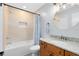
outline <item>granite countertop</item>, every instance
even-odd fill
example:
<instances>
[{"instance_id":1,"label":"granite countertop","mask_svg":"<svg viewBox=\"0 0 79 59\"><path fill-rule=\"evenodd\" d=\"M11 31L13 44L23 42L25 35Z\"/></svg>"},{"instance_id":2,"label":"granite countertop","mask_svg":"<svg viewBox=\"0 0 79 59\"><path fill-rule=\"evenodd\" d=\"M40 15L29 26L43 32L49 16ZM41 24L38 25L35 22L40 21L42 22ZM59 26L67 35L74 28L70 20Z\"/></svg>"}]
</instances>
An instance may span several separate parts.
<instances>
[{"instance_id":1,"label":"granite countertop","mask_svg":"<svg viewBox=\"0 0 79 59\"><path fill-rule=\"evenodd\" d=\"M72 41L68 41L67 39L67 41L63 40L61 40L54 38L42 38L39 40L41 40L48 43L52 44L61 48L74 53L79 55L79 42Z\"/></svg>"}]
</instances>

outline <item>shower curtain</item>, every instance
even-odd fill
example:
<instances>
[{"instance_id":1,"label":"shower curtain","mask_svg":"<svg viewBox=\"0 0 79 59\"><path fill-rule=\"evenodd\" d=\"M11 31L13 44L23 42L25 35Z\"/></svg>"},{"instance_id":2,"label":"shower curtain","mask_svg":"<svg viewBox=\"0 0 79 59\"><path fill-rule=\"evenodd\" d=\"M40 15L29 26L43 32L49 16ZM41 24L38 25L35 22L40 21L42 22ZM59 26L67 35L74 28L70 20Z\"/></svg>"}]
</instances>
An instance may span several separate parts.
<instances>
[{"instance_id":1,"label":"shower curtain","mask_svg":"<svg viewBox=\"0 0 79 59\"><path fill-rule=\"evenodd\" d=\"M34 45L40 44L39 43L40 38L41 34L41 32L40 29L41 31L40 22L41 18L40 15L35 15L35 34L34 41Z\"/></svg>"}]
</instances>

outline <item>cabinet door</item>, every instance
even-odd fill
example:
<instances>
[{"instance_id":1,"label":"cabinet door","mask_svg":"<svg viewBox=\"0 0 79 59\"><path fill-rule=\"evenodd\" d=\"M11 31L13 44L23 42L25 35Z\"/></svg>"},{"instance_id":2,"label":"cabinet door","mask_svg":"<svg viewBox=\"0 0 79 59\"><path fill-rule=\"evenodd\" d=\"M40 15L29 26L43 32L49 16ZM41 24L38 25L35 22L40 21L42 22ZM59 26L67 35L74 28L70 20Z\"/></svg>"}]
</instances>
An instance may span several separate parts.
<instances>
[{"instance_id":1,"label":"cabinet door","mask_svg":"<svg viewBox=\"0 0 79 59\"><path fill-rule=\"evenodd\" d=\"M40 56L54 56L52 52L43 48L41 48L40 51Z\"/></svg>"},{"instance_id":2,"label":"cabinet door","mask_svg":"<svg viewBox=\"0 0 79 59\"><path fill-rule=\"evenodd\" d=\"M50 51L51 51L52 55L57 56L64 56L64 50L60 48L50 44L47 44L47 48L46 49Z\"/></svg>"},{"instance_id":3,"label":"cabinet door","mask_svg":"<svg viewBox=\"0 0 79 59\"><path fill-rule=\"evenodd\" d=\"M43 56L63 56L64 54L64 50L55 46L45 42L41 41L40 42L40 55Z\"/></svg>"},{"instance_id":4,"label":"cabinet door","mask_svg":"<svg viewBox=\"0 0 79 59\"><path fill-rule=\"evenodd\" d=\"M45 51L47 48L47 43L42 41L40 41L40 50L44 49Z\"/></svg>"},{"instance_id":5,"label":"cabinet door","mask_svg":"<svg viewBox=\"0 0 79 59\"><path fill-rule=\"evenodd\" d=\"M78 56L78 55L68 51L65 51L65 56Z\"/></svg>"},{"instance_id":6,"label":"cabinet door","mask_svg":"<svg viewBox=\"0 0 79 59\"><path fill-rule=\"evenodd\" d=\"M40 41L40 56L52 56L53 55L48 49L47 51L48 46L47 48L47 43L42 41Z\"/></svg>"},{"instance_id":7,"label":"cabinet door","mask_svg":"<svg viewBox=\"0 0 79 59\"><path fill-rule=\"evenodd\" d=\"M49 51L48 51L44 49L40 49L40 56L49 56Z\"/></svg>"},{"instance_id":8,"label":"cabinet door","mask_svg":"<svg viewBox=\"0 0 79 59\"><path fill-rule=\"evenodd\" d=\"M47 46L46 48L46 43L42 41L40 41L40 56L48 56L49 52L46 50Z\"/></svg>"}]
</instances>

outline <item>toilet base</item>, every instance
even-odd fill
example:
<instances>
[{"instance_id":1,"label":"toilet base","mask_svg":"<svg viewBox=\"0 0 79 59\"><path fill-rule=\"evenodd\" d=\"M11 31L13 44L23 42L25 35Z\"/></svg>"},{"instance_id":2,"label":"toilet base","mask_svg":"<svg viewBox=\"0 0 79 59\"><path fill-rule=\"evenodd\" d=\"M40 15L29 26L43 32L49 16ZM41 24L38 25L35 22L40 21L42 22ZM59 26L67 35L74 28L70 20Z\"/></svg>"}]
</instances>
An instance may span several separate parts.
<instances>
[{"instance_id":1,"label":"toilet base","mask_svg":"<svg viewBox=\"0 0 79 59\"><path fill-rule=\"evenodd\" d=\"M35 51L37 52L32 52L32 54L30 55L35 56L39 56L39 51Z\"/></svg>"}]
</instances>

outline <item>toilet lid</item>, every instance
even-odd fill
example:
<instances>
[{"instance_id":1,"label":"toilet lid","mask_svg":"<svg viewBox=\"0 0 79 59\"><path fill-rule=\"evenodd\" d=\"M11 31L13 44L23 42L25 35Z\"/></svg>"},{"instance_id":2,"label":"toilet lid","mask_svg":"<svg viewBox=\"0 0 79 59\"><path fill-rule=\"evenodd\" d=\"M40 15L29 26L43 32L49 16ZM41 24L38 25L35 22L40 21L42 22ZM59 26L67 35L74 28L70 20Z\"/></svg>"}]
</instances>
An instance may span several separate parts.
<instances>
[{"instance_id":1,"label":"toilet lid","mask_svg":"<svg viewBox=\"0 0 79 59\"><path fill-rule=\"evenodd\" d=\"M39 45L35 45L31 47L30 50L39 50L40 48L40 46Z\"/></svg>"}]
</instances>

